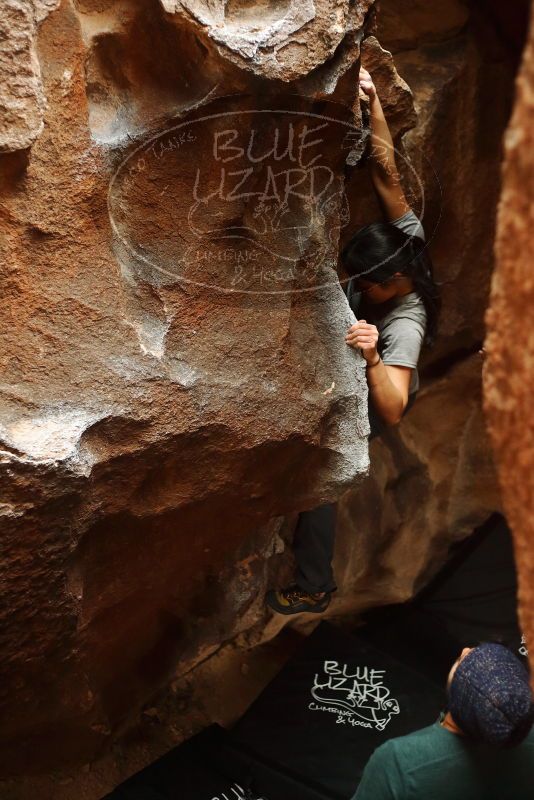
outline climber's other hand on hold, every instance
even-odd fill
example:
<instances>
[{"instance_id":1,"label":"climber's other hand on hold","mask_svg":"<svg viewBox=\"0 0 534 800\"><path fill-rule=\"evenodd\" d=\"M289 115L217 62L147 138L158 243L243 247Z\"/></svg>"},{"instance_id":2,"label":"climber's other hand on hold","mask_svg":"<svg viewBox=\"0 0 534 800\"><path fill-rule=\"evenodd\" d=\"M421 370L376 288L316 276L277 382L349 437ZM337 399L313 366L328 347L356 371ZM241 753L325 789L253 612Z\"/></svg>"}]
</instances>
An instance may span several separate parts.
<instances>
[{"instance_id":1,"label":"climber's other hand on hold","mask_svg":"<svg viewBox=\"0 0 534 800\"><path fill-rule=\"evenodd\" d=\"M369 324L364 320L360 320L349 328L345 340L347 344L355 349L360 349L366 361L372 362L376 361L378 355L377 350L377 346L379 335L378 330L375 325Z\"/></svg>"},{"instance_id":2,"label":"climber's other hand on hold","mask_svg":"<svg viewBox=\"0 0 534 800\"><path fill-rule=\"evenodd\" d=\"M367 70L360 66L359 77L359 84L360 88L367 97L371 100L376 96L376 88L374 84L373 80L370 74Z\"/></svg>"}]
</instances>

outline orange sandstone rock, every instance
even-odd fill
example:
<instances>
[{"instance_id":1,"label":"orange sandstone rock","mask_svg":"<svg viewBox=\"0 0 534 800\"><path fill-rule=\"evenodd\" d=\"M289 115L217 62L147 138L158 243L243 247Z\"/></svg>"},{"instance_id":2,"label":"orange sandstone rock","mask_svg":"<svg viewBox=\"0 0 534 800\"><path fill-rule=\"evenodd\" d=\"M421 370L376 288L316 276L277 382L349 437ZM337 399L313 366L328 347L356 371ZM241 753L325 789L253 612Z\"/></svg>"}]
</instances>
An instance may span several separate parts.
<instances>
[{"instance_id":1,"label":"orange sandstone rock","mask_svg":"<svg viewBox=\"0 0 534 800\"><path fill-rule=\"evenodd\" d=\"M486 318L488 330L485 345L487 355L484 371L485 406L497 461L505 511L514 535L516 559L519 576L519 612L534 667L534 269L533 264L534 242L534 17L532 17L529 37L516 83L514 110L504 141L505 157L502 173L502 189L497 218L496 267L492 283L491 302Z\"/></svg>"}]
</instances>

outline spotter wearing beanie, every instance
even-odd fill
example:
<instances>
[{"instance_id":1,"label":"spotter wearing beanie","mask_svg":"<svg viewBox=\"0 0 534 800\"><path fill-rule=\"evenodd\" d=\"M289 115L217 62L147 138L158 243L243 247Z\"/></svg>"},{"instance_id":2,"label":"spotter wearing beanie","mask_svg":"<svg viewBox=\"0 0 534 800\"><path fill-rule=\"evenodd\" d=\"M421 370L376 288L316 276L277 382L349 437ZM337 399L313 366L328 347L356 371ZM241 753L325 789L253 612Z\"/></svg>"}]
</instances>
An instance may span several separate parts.
<instances>
[{"instance_id":1,"label":"spotter wearing beanie","mask_svg":"<svg viewBox=\"0 0 534 800\"><path fill-rule=\"evenodd\" d=\"M534 698L530 685L528 672L519 659L507 648L499 644L485 643L476 647L461 660L454 673L448 692L449 710L456 724L472 740L502 747L517 745L527 736L534 721Z\"/></svg>"}]
</instances>

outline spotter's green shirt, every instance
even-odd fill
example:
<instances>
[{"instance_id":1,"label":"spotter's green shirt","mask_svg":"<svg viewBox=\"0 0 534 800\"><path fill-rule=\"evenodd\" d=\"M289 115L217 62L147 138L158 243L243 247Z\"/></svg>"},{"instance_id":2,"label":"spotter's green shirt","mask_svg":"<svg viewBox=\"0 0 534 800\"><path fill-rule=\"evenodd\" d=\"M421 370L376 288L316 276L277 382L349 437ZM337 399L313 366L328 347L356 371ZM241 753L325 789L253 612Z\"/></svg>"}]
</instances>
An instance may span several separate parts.
<instances>
[{"instance_id":1,"label":"spotter's green shirt","mask_svg":"<svg viewBox=\"0 0 534 800\"><path fill-rule=\"evenodd\" d=\"M353 800L534 800L534 731L516 748L500 749L475 743L444 728L439 722L409 735L390 740L377 748L367 764L360 784Z\"/></svg>"}]
</instances>

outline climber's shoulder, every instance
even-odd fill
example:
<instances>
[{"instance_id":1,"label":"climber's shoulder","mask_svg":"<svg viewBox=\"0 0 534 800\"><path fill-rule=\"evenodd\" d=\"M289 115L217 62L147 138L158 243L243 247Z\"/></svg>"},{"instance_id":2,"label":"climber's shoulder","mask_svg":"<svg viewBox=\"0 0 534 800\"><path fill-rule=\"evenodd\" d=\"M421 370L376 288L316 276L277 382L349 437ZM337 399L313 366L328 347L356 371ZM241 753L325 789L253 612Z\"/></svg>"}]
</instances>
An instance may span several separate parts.
<instances>
[{"instance_id":1,"label":"climber's shoulder","mask_svg":"<svg viewBox=\"0 0 534 800\"><path fill-rule=\"evenodd\" d=\"M390 222L409 235L414 235L418 236L424 240L425 236L421 222L409 204L406 198L398 177L395 179L377 179L375 185L382 207L386 221Z\"/></svg>"},{"instance_id":2,"label":"climber's shoulder","mask_svg":"<svg viewBox=\"0 0 534 800\"><path fill-rule=\"evenodd\" d=\"M375 175L373 179L373 184L379 200L386 220L391 222L403 215L410 207L405 196L398 173L395 170L394 174L388 175Z\"/></svg>"},{"instance_id":3,"label":"climber's shoulder","mask_svg":"<svg viewBox=\"0 0 534 800\"><path fill-rule=\"evenodd\" d=\"M424 240L425 240L425 233L421 221L412 209L408 208L404 213L397 218L388 220L405 233L411 236L417 236Z\"/></svg>"}]
</instances>

